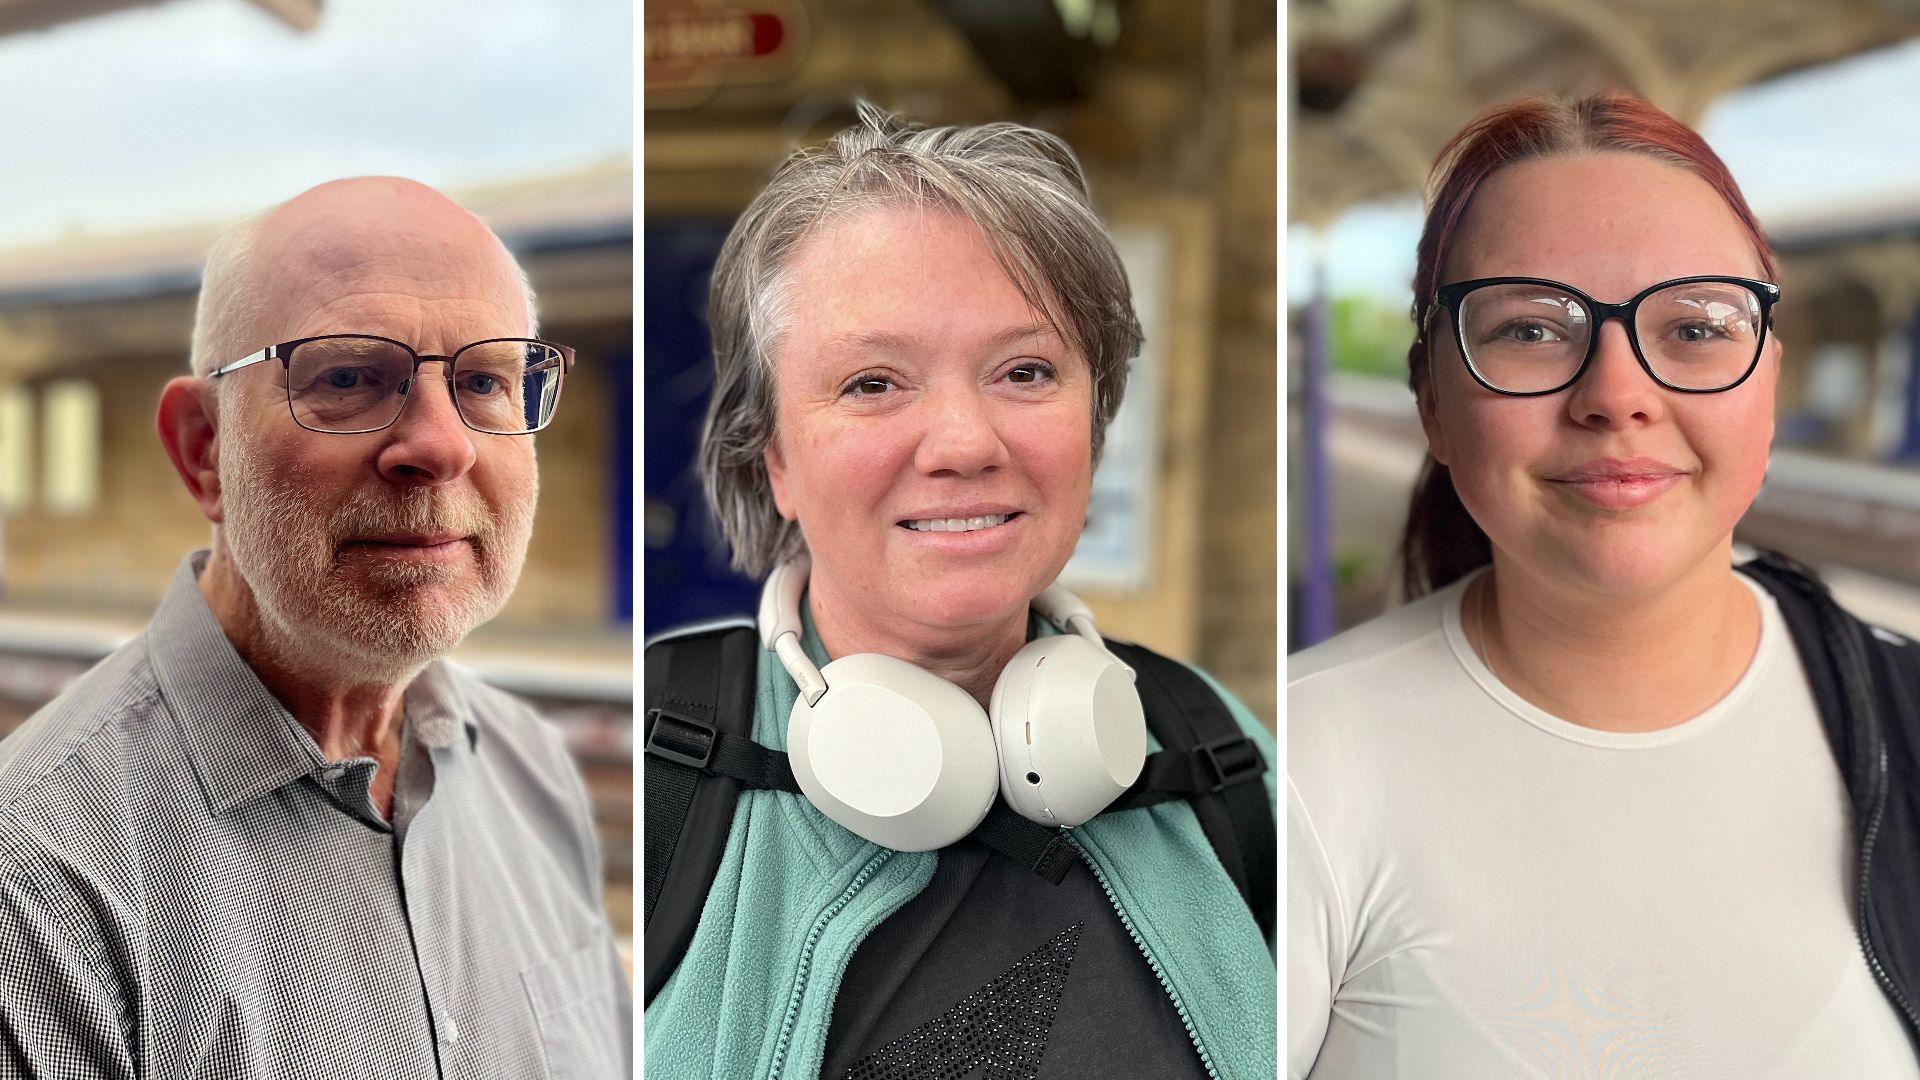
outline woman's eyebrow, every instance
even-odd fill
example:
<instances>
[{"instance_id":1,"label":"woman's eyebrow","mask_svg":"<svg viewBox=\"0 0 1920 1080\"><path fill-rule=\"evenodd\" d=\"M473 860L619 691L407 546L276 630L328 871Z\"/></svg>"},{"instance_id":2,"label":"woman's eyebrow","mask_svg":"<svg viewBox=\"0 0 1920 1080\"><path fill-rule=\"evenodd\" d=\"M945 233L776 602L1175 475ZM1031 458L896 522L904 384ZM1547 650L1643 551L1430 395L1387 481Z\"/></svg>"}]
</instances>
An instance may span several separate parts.
<instances>
[{"instance_id":1,"label":"woman's eyebrow","mask_svg":"<svg viewBox=\"0 0 1920 1080\"><path fill-rule=\"evenodd\" d=\"M828 338L824 344L824 349L829 352L909 352L918 347L919 339L910 335L889 331L858 331L838 333Z\"/></svg>"},{"instance_id":2,"label":"woman's eyebrow","mask_svg":"<svg viewBox=\"0 0 1920 1080\"><path fill-rule=\"evenodd\" d=\"M1001 347L1043 336L1059 338L1059 333L1052 324L1045 322L1010 327L991 336L986 343L990 347Z\"/></svg>"},{"instance_id":3,"label":"woman's eyebrow","mask_svg":"<svg viewBox=\"0 0 1920 1080\"><path fill-rule=\"evenodd\" d=\"M913 352L924 347L926 339L918 336L893 331L872 330L841 333L828 337L823 348L830 352ZM991 334L981 341L984 347L990 349L1005 347L1039 337L1059 338L1061 334L1050 324L1044 321L1007 327Z\"/></svg>"}]
</instances>

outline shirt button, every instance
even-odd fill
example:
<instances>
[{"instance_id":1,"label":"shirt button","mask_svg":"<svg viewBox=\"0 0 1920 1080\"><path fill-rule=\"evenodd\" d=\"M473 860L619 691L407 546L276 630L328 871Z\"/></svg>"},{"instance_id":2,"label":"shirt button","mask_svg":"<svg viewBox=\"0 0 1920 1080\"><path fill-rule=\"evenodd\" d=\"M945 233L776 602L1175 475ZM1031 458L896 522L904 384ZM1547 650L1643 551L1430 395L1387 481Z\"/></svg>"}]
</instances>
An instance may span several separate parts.
<instances>
[{"instance_id":1,"label":"shirt button","mask_svg":"<svg viewBox=\"0 0 1920 1080\"><path fill-rule=\"evenodd\" d=\"M457 1043L459 1036L457 1021L450 1015L443 1017L444 1022L442 1027L443 1031L442 1043L447 1046L451 1046Z\"/></svg>"},{"instance_id":2,"label":"shirt button","mask_svg":"<svg viewBox=\"0 0 1920 1080\"><path fill-rule=\"evenodd\" d=\"M327 768L323 771L322 775L325 780L329 782L337 782L345 775L345 766L335 765Z\"/></svg>"}]
</instances>

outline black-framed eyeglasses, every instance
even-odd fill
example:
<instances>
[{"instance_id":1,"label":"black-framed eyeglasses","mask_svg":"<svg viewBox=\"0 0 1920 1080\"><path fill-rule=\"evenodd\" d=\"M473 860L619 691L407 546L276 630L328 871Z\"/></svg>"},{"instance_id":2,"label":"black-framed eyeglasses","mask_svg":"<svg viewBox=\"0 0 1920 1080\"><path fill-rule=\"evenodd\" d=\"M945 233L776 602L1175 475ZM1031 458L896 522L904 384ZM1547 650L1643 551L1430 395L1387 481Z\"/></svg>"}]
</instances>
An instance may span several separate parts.
<instances>
[{"instance_id":1,"label":"black-framed eyeglasses","mask_svg":"<svg viewBox=\"0 0 1920 1080\"><path fill-rule=\"evenodd\" d=\"M282 342L212 371L210 377L219 378L258 363L279 359L285 370L289 408L297 425L315 432L353 434L381 431L396 422L418 378L419 365L431 361L443 362L455 410L466 427L486 434L528 435L548 426L556 409L564 377L576 358L572 348L532 338L495 338L465 344L450 355L420 354L404 343L375 335L330 334Z\"/></svg>"},{"instance_id":2,"label":"black-framed eyeglasses","mask_svg":"<svg viewBox=\"0 0 1920 1080\"><path fill-rule=\"evenodd\" d=\"M1519 277L1481 278L1444 285L1436 291L1436 306L1449 312L1460 353L1471 376L1485 389L1512 397L1554 394L1571 386L1585 373L1596 353L1600 327L1611 318L1623 321L1639 364L1660 387L1680 393L1714 393L1730 390L1744 382L1756 369L1770 325L1772 308L1782 295L1777 284L1742 277L1703 275L1658 282L1623 303L1603 303L1571 286L1553 280Z\"/></svg>"}]
</instances>

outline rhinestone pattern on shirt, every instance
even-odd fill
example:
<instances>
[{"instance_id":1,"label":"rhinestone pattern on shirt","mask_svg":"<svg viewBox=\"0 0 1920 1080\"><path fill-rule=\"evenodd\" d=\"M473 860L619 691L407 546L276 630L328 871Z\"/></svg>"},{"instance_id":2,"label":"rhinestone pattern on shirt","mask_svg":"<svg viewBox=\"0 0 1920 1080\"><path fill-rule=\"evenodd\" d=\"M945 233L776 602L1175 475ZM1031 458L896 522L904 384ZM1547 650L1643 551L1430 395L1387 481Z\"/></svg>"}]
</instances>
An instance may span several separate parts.
<instances>
[{"instance_id":1,"label":"rhinestone pattern on shirt","mask_svg":"<svg viewBox=\"0 0 1920 1080\"><path fill-rule=\"evenodd\" d=\"M941 1015L856 1063L847 1074L847 1080L959 1080L985 1064L984 1080L1035 1080L1080 937L1082 923L1075 923Z\"/></svg>"}]
</instances>

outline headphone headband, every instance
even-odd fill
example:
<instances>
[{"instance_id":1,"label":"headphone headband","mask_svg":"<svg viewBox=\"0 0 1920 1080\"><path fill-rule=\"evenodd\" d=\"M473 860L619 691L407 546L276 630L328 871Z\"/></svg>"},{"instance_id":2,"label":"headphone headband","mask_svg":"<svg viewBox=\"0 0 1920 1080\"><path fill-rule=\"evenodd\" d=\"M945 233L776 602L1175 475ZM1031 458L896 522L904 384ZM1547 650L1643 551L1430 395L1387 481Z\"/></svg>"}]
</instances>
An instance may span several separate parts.
<instances>
[{"instance_id":1,"label":"headphone headband","mask_svg":"<svg viewBox=\"0 0 1920 1080\"><path fill-rule=\"evenodd\" d=\"M829 688L819 670L805 653L801 641L803 625L799 613L799 601L808 581L811 562L804 554L777 566L769 577L763 589L757 621L762 648L773 650L798 687L803 699L811 707Z\"/></svg>"},{"instance_id":2,"label":"headphone headband","mask_svg":"<svg viewBox=\"0 0 1920 1080\"><path fill-rule=\"evenodd\" d=\"M803 630L799 612L799 602L808 581L810 570L810 558L803 554L777 565L766 581L761 596L757 621L762 649L776 649L778 639L790 633L798 638Z\"/></svg>"}]
</instances>

